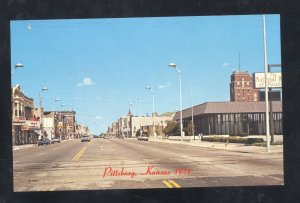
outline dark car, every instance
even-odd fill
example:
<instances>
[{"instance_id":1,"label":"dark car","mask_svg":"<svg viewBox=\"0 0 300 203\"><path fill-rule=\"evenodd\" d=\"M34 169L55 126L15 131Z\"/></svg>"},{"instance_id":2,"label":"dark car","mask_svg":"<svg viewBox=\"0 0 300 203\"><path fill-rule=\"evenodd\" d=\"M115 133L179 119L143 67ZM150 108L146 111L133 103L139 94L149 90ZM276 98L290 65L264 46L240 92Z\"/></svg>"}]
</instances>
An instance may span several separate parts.
<instances>
[{"instance_id":1,"label":"dark car","mask_svg":"<svg viewBox=\"0 0 300 203\"><path fill-rule=\"evenodd\" d=\"M148 141L149 139L150 138L146 135L141 135L136 139L139 141Z\"/></svg>"},{"instance_id":2,"label":"dark car","mask_svg":"<svg viewBox=\"0 0 300 203\"><path fill-rule=\"evenodd\" d=\"M38 146L45 145L50 145L51 143L51 141L47 138L42 138L44 139L40 139L38 142Z\"/></svg>"}]
</instances>

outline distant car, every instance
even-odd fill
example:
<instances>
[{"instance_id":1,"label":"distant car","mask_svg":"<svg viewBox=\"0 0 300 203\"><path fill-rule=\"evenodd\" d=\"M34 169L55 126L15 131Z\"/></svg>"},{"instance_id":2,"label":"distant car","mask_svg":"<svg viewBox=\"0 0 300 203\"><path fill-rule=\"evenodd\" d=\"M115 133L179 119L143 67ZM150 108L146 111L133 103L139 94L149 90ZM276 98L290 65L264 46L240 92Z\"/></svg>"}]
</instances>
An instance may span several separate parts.
<instances>
[{"instance_id":1,"label":"distant car","mask_svg":"<svg viewBox=\"0 0 300 203\"><path fill-rule=\"evenodd\" d=\"M90 140L90 136L86 135L84 135L83 137L82 135L81 142L86 142L86 141L90 142L91 138Z\"/></svg>"},{"instance_id":2,"label":"distant car","mask_svg":"<svg viewBox=\"0 0 300 203\"><path fill-rule=\"evenodd\" d=\"M60 143L60 139L58 138L53 139L51 140L51 144L56 143Z\"/></svg>"},{"instance_id":3,"label":"distant car","mask_svg":"<svg viewBox=\"0 0 300 203\"><path fill-rule=\"evenodd\" d=\"M150 138L146 135L141 135L136 139L139 141L148 141L149 139Z\"/></svg>"},{"instance_id":4,"label":"distant car","mask_svg":"<svg viewBox=\"0 0 300 203\"><path fill-rule=\"evenodd\" d=\"M45 145L50 145L51 143L51 141L47 138L42 138L44 139L40 139L38 142L38 146Z\"/></svg>"}]
</instances>

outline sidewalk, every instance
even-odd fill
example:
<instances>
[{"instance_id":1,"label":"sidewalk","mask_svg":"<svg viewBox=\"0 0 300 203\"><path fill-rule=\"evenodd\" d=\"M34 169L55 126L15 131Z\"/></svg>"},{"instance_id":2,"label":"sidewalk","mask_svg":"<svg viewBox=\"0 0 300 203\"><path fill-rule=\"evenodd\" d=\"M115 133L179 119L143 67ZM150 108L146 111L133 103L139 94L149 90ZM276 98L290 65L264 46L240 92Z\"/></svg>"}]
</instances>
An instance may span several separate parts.
<instances>
[{"instance_id":1,"label":"sidewalk","mask_svg":"<svg viewBox=\"0 0 300 203\"><path fill-rule=\"evenodd\" d=\"M27 148L34 147L38 145L36 144L25 144L23 145L19 145L13 146L13 151L22 149ZM68 140L61 140L61 144L62 143L66 141ZM69 139L72 140L74 139Z\"/></svg>"},{"instance_id":2,"label":"sidewalk","mask_svg":"<svg viewBox=\"0 0 300 203\"><path fill-rule=\"evenodd\" d=\"M33 147L38 145L36 144L23 144L25 145L21 145L13 146L13 151L21 149Z\"/></svg>"},{"instance_id":3,"label":"sidewalk","mask_svg":"<svg viewBox=\"0 0 300 203\"><path fill-rule=\"evenodd\" d=\"M246 153L267 153L266 151L266 147L256 146L248 146L243 144L235 143L229 143L226 147L226 143L220 142L212 142L202 141L195 139L197 140L192 140L186 141L188 140L183 141L183 144L186 145L192 146L199 147L214 149L218 149L222 150L239 152ZM181 140L174 140L162 139L150 138L149 141L158 142L168 143L173 144L181 144ZM272 146L271 144L270 152L268 153L282 153L283 151L283 145L278 145Z\"/></svg>"}]
</instances>

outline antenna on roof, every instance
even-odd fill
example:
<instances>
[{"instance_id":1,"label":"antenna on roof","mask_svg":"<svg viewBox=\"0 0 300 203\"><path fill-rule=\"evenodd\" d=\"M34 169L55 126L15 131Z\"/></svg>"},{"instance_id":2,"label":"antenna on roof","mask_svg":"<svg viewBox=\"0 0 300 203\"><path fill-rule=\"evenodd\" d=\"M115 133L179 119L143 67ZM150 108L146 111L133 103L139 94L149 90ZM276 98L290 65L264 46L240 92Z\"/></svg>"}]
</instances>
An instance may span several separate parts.
<instances>
[{"instance_id":1,"label":"antenna on roof","mask_svg":"<svg viewBox=\"0 0 300 203\"><path fill-rule=\"evenodd\" d=\"M240 68L240 51L239 54L239 73L241 71Z\"/></svg>"}]
</instances>

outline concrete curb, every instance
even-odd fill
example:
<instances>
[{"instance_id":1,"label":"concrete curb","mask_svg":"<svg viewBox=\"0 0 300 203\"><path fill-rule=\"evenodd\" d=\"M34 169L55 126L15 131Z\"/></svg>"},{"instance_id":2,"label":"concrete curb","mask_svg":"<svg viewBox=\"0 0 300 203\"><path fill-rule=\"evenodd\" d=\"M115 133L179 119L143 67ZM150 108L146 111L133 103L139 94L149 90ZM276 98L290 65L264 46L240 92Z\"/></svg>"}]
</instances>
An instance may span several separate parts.
<instances>
[{"instance_id":1,"label":"concrete curb","mask_svg":"<svg viewBox=\"0 0 300 203\"><path fill-rule=\"evenodd\" d=\"M183 142L183 145L187 145L192 146L205 148L222 150L229 151L244 153L282 153L283 151L283 147L282 145L278 146L271 146L271 151L269 152L267 152L265 147L255 146L247 146L243 144L233 143L228 143L230 144L226 147L225 143L215 142L208 142L196 140L197 141L191 142ZM172 144L181 144L181 142L180 141L162 140L149 139L149 141L156 142L160 142Z\"/></svg>"}]
</instances>

